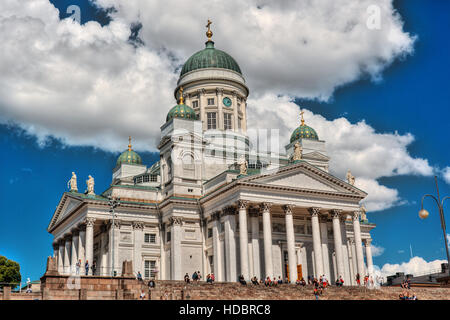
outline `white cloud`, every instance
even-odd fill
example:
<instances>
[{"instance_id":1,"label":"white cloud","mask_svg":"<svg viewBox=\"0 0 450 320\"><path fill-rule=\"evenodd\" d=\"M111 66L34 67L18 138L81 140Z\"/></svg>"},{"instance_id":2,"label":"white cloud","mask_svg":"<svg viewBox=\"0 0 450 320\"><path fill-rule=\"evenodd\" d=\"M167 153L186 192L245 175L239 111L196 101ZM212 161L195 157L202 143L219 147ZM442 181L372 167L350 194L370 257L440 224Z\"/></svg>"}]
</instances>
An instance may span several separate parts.
<instances>
[{"instance_id":1,"label":"white cloud","mask_svg":"<svg viewBox=\"0 0 450 320\"><path fill-rule=\"evenodd\" d=\"M428 272L440 272L441 268L441 264L448 262L445 260L436 260L428 262L422 258L416 256L412 258L407 262L404 262L400 264L384 264L380 270L381 274L385 277L388 276L393 275L398 272L404 272L406 276L406 274L414 274L412 275L422 274Z\"/></svg>"},{"instance_id":2,"label":"white cloud","mask_svg":"<svg viewBox=\"0 0 450 320\"><path fill-rule=\"evenodd\" d=\"M48 136L56 137L68 145L93 146L112 151L121 151L126 147L128 134L135 138L134 148L138 150L155 150L159 136L159 127L164 121L166 113L174 103L173 92L181 63L194 52L202 48L205 38L204 20L209 16L213 21L214 39L218 48L226 49L240 63L253 97L275 94L324 99L329 98L335 88L356 80L366 74L377 80L383 70L395 59L411 52L414 38L402 30L402 21L389 0L377 1L381 9L381 30L370 30L365 26L368 16L366 9L373 1L309 2L297 0L279 2L232 0L218 3L205 0L189 1L175 1L97 0L97 5L104 8L112 6L116 8L109 25L102 27L94 21L81 26L69 20L59 20L58 12L48 0L0 1L0 71L0 122L18 124L29 133L38 137L40 143L44 144ZM136 48L128 42L130 23L142 22L140 36L146 45Z\"/></svg>"},{"instance_id":3,"label":"white cloud","mask_svg":"<svg viewBox=\"0 0 450 320\"><path fill-rule=\"evenodd\" d=\"M374 128L365 122L351 123L345 118L339 118L332 120L328 120L321 116L304 109L305 113L306 124L314 128L317 132L320 139L326 141L327 152L331 158L330 163L330 172L339 177L344 178L349 167L356 177L355 186L365 191L369 194L364 201L367 211L380 211L405 202L400 198L397 190L382 185L376 180L382 177L389 177L399 175L411 175L428 176L433 174L433 169L426 159L412 157L407 150L408 146L414 141L414 137L409 133L402 135L396 132L392 133L377 133ZM267 94L257 99L249 99L249 127L260 128L279 128L281 141L289 141L290 134L298 125L298 119L299 107L287 96L279 96Z\"/></svg>"},{"instance_id":4,"label":"white cloud","mask_svg":"<svg viewBox=\"0 0 450 320\"><path fill-rule=\"evenodd\" d=\"M445 181L449 184L450 184L450 167L448 166L444 169L443 170L442 174Z\"/></svg>"},{"instance_id":5,"label":"white cloud","mask_svg":"<svg viewBox=\"0 0 450 320\"><path fill-rule=\"evenodd\" d=\"M374 257L380 256L384 253L385 249L384 247L378 246L373 244L371 245L372 255Z\"/></svg>"}]
</instances>

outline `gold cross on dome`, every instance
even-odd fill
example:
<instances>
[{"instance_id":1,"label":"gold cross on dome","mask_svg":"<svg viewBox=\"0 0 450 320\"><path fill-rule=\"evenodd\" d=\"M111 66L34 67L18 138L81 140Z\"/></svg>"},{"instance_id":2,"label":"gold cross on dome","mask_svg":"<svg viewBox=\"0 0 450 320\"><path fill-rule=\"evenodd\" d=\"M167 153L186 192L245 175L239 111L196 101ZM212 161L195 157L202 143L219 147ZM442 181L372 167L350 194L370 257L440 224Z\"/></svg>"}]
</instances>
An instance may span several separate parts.
<instances>
[{"instance_id":1,"label":"gold cross on dome","mask_svg":"<svg viewBox=\"0 0 450 320\"><path fill-rule=\"evenodd\" d=\"M210 26L212 23L212 21L208 19L207 25L206 26L208 29L206 33L207 37L208 37L208 41L211 41L211 38L213 34L210 28Z\"/></svg>"},{"instance_id":2,"label":"gold cross on dome","mask_svg":"<svg viewBox=\"0 0 450 320\"><path fill-rule=\"evenodd\" d=\"M184 90L183 87L180 87L179 92L180 90L180 100L179 104L184 104L183 91Z\"/></svg>"},{"instance_id":3,"label":"gold cross on dome","mask_svg":"<svg viewBox=\"0 0 450 320\"><path fill-rule=\"evenodd\" d=\"M128 151L129 151L133 150L130 148L132 148L131 144L131 140L132 140L131 136L129 136L129 140Z\"/></svg>"},{"instance_id":4,"label":"gold cross on dome","mask_svg":"<svg viewBox=\"0 0 450 320\"><path fill-rule=\"evenodd\" d=\"M302 111L300 112L301 120L301 125L304 125L305 122L303 117L304 111Z\"/></svg>"}]
</instances>

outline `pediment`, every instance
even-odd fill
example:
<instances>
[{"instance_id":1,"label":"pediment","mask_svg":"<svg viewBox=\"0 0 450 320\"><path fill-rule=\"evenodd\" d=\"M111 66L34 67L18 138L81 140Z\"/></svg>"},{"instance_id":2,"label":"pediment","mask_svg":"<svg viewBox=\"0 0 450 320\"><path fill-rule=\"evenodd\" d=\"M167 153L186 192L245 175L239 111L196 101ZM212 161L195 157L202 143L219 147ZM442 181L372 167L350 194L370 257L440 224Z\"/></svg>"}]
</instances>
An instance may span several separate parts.
<instances>
[{"instance_id":1,"label":"pediment","mask_svg":"<svg viewBox=\"0 0 450 320\"><path fill-rule=\"evenodd\" d=\"M68 196L66 192L62 197L54 213L48 228L50 228L49 229L57 224L68 216L82 203L82 199L78 199Z\"/></svg>"},{"instance_id":2,"label":"pediment","mask_svg":"<svg viewBox=\"0 0 450 320\"><path fill-rule=\"evenodd\" d=\"M295 164L291 164L287 166L261 174L254 176L250 176L243 179L240 181L256 184L258 185L293 189L314 191L333 193L346 194L364 197L367 195L365 192L326 172L321 170L305 161L300 162Z\"/></svg>"}]
</instances>

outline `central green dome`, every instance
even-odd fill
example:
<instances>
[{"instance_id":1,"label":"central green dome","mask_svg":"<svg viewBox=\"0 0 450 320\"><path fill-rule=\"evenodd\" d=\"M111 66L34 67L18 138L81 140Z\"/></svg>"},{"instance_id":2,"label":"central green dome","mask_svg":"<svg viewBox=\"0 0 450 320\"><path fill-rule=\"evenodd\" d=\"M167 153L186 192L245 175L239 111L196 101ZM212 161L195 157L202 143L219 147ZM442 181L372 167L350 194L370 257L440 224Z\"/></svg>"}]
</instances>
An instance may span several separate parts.
<instances>
[{"instance_id":1,"label":"central green dome","mask_svg":"<svg viewBox=\"0 0 450 320\"><path fill-rule=\"evenodd\" d=\"M223 51L214 48L214 42L210 40L206 42L206 48L192 55L186 62L183 66L180 76L182 76L187 73L194 70L208 68L219 68L231 70L236 72L242 75L241 69L235 60L230 55Z\"/></svg>"}]
</instances>

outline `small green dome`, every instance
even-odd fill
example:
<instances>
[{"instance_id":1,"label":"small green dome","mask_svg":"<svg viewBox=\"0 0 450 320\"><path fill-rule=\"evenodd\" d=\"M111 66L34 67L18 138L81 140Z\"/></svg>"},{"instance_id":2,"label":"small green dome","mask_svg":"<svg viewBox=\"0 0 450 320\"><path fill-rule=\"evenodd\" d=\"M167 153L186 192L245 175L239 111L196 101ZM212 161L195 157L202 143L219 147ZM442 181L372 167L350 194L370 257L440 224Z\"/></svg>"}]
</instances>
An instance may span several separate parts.
<instances>
[{"instance_id":1,"label":"small green dome","mask_svg":"<svg viewBox=\"0 0 450 320\"><path fill-rule=\"evenodd\" d=\"M168 112L166 119L166 122L170 121L173 118L183 118L196 120L197 116L194 110L190 107L184 104L179 104L175 106Z\"/></svg>"},{"instance_id":2,"label":"small green dome","mask_svg":"<svg viewBox=\"0 0 450 320\"><path fill-rule=\"evenodd\" d=\"M140 156L134 151L129 149L125 151L121 154L117 160L116 165L119 165L123 163L128 164L142 164L142 160Z\"/></svg>"},{"instance_id":3,"label":"small green dome","mask_svg":"<svg viewBox=\"0 0 450 320\"><path fill-rule=\"evenodd\" d=\"M241 70L239 66L235 60L230 55L223 51L214 48L214 41L206 41L206 48L192 55L185 63L181 71L180 77L189 72L194 70L208 68L219 68L231 70L242 74Z\"/></svg>"},{"instance_id":4,"label":"small green dome","mask_svg":"<svg viewBox=\"0 0 450 320\"><path fill-rule=\"evenodd\" d=\"M294 131L291 136L290 141L291 143L298 139L304 139L319 140L318 136L315 130L312 128L304 124L303 124L294 130Z\"/></svg>"}]
</instances>

